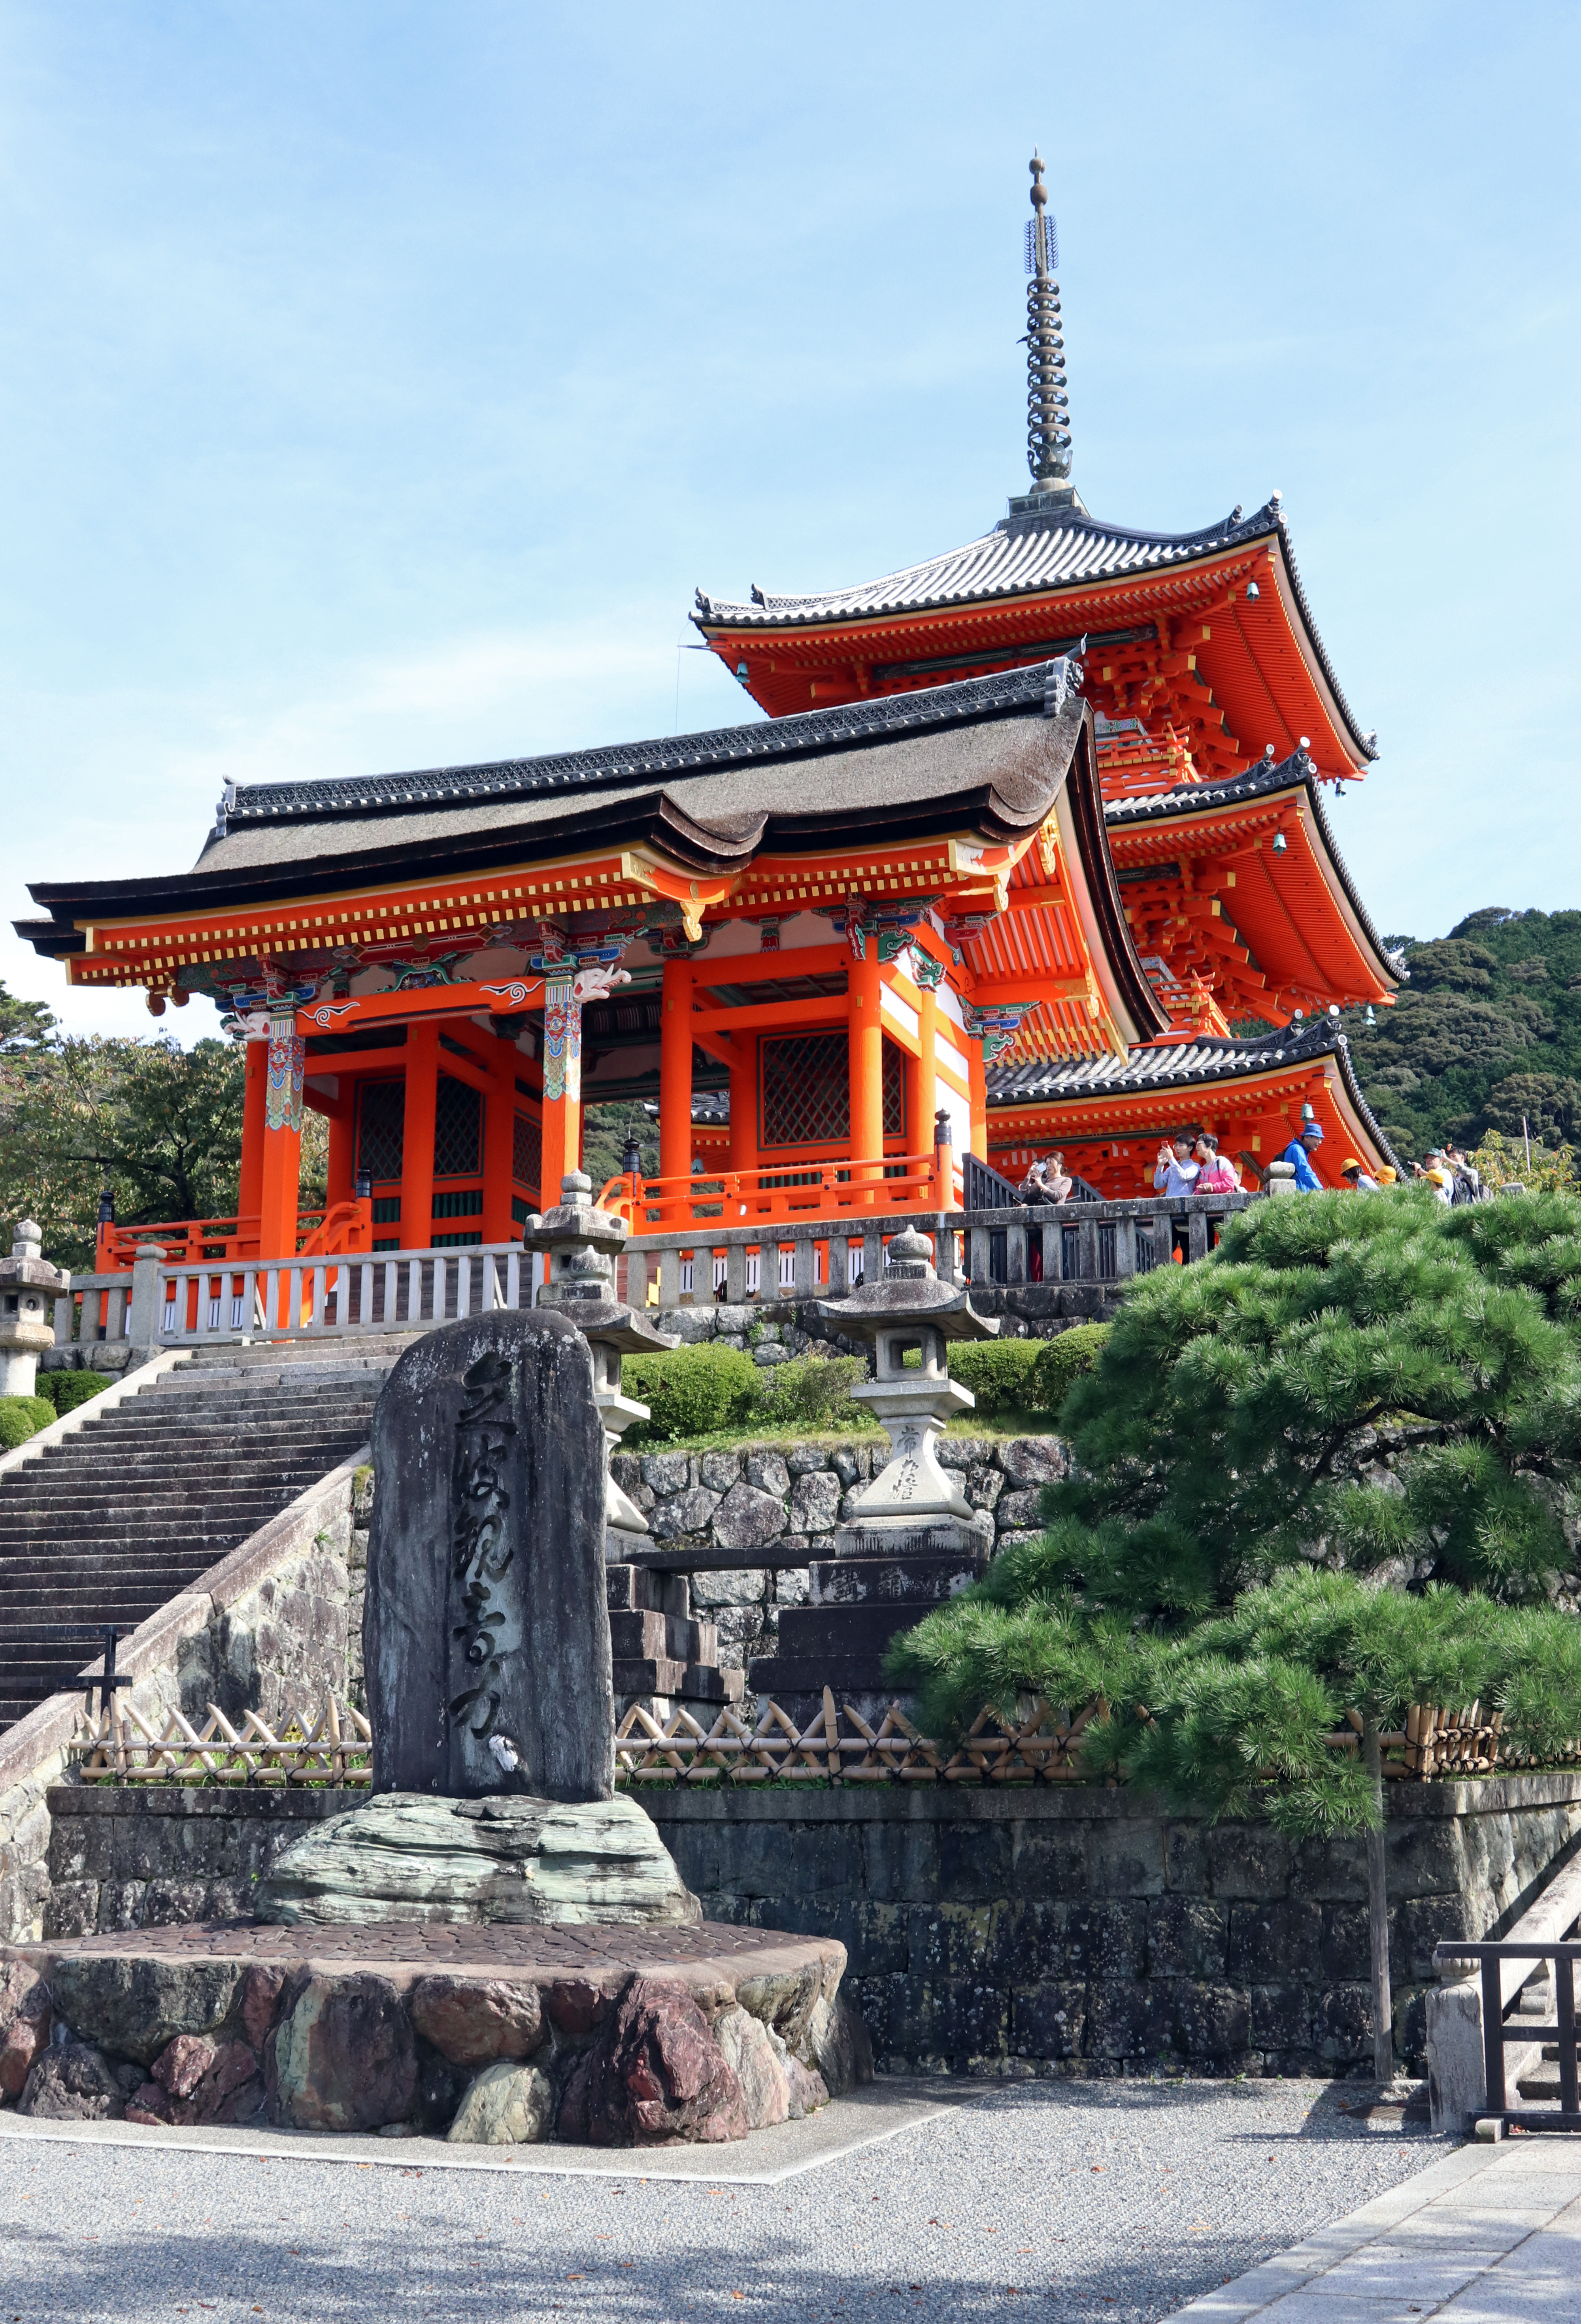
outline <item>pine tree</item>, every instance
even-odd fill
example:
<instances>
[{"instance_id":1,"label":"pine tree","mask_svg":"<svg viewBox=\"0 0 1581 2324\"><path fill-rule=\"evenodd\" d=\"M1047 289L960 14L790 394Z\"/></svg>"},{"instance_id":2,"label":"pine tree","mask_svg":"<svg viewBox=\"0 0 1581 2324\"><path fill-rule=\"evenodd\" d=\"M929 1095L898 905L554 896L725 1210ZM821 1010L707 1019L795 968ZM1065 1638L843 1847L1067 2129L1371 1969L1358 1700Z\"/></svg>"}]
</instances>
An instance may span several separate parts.
<instances>
[{"instance_id":1,"label":"pine tree","mask_svg":"<svg viewBox=\"0 0 1581 2324\"><path fill-rule=\"evenodd\" d=\"M1581 1625L1545 1605L1545 1582L1574 1566L1575 1489L1581 1453L1581 1201L1558 1194L1453 1209L1410 1191L1373 1198L1345 1194L1261 1203L1231 1222L1217 1252L1188 1268L1161 1268L1136 1284L1093 1371L1076 1381L1059 1414L1073 1474L1045 1492L1046 1536L996 1560L986 1578L894 1645L890 1675L916 1690L931 1731L957 1737L986 1703L1009 1715L1031 1694L1071 1709L1102 1700L1111 1714L1088 1729L1087 1760L1213 1815L1262 1811L1293 1831L1355 1830L1367 1835L1377 2071L1386 2080L1391 2065L1380 1735L1414 1702L1497 1704L1512 1741L1541 1757L1581 1732ZM1361 1723L1355 1753L1327 1742L1353 1712Z\"/></svg>"}]
</instances>

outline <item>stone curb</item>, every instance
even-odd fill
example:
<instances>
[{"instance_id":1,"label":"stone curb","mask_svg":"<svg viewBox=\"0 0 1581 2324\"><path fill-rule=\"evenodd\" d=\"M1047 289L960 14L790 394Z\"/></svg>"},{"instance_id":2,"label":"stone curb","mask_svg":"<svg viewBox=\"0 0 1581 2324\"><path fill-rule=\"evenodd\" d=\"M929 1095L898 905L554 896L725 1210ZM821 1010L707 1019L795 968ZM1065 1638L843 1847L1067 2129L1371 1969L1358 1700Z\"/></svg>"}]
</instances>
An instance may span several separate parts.
<instances>
[{"instance_id":1,"label":"stone curb","mask_svg":"<svg viewBox=\"0 0 1581 2324\"><path fill-rule=\"evenodd\" d=\"M1170 2320L1194 2319L1200 2324L1241 2324L1273 2308L1281 2299L1311 2285L1363 2246L1405 2223L1443 2194L1453 2191L1496 2163L1507 2149L1470 2144L1461 2147L1352 2213L1230 2282L1170 2313ZM1336 2305L1336 2318L1345 2311Z\"/></svg>"}]
</instances>

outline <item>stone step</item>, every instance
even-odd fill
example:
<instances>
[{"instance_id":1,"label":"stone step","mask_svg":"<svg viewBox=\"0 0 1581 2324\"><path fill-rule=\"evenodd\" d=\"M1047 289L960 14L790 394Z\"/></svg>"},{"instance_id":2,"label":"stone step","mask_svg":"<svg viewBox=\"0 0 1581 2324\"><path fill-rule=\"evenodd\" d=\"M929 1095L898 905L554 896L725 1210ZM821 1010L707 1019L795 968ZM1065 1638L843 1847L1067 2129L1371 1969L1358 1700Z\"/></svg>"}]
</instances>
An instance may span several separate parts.
<instances>
[{"instance_id":1,"label":"stone step","mask_svg":"<svg viewBox=\"0 0 1581 2324\"><path fill-rule=\"evenodd\" d=\"M666 1656L646 1657L615 1657L613 1667L614 1689L616 1695L679 1695L721 1705L739 1702L745 1684L741 1671L725 1670L699 1663L688 1663Z\"/></svg>"},{"instance_id":2,"label":"stone step","mask_svg":"<svg viewBox=\"0 0 1581 2324\"><path fill-rule=\"evenodd\" d=\"M779 1655L809 1662L827 1657L845 1663L856 1656L872 1663L876 1670L892 1638L913 1626L929 1608L924 1603L883 1600L860 1604L783 1609L779 1617Z\"/></svg>"},{"instance_id":3,"label":"stone step","mask_svg":"<svg viewBox=\"0 0 1581 2324\"><path fill-rule=\"evenodd\" d=\"M217 1416L208 1425L184 1416L179 1425L83 1433L40 1448L37 1471L28 1462L7 1474L25 1476L69 1460L104 1460L168 1456L170 1452L222 1443L232 1457L244 1457L281 1443L309 1443L327 1434L348 1434L370 1427L373 1406L295 1413L274 1423L249 1423L230 1428Z\"/></svg>"},{"instance_id":4,"label":"stone step","mask_svg":"<svg viewBox=\"0 0 1581 2324\"><path fill-rule=\"evenodd\" d=\"M190 1512L230 1502L250 1504L273 1492L279 1484L300 1476L310 1479L325 1473L316 1462L305 1462L296 1468L276 1465L234 1476L217 1463L206 1472L182 1474L163 1486L156 1480L82 1478L15 1501L0 1502L0 1540L7 1530L99 1508L149 1513L163 1510Z\"/></svg>"},{"instance_id":5,"label":"stone step","mask_svg":"<svg viewBox=\"0 0 1581 2324\"><path fill-rule=\"evenodd\" d=\"M717 1661L717 1627L700 1624L689 1618L650 1610L613 1610L608 1615L613 1652L616 1657L637 1658L658 1656L684 1663Z\"/></svg>"}]
</instances>

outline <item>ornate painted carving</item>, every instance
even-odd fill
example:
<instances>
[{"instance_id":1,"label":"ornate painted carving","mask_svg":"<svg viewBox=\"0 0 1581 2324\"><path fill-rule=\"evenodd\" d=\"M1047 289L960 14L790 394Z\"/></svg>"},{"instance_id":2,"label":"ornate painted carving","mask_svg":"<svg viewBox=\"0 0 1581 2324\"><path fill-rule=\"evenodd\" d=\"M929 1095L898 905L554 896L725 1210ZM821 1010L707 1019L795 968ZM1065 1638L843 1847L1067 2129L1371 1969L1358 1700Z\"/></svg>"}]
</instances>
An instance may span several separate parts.
<instances>
[{"instance_id":1,"label":"ornate painted carving","mask_svg":"<svg viewBox=\"0 0 1581 2324\"><path fill-rule=\"evenodd\" d=\"M968 1038L982 1042L984 1065L993 1063L1012 1045L1023 1019L1031 1004L1009 1003L985 1008L966 1005L964 1010L965 1028Z\"/></svg>"},{"instance_id":2,"label":"ornate painted carving","mask_svg":"<svg viewBox=\"0 0 1581 2324\"><path fill-rule=\"evenodd\" d=\"M543 1095L547 1102L569 1098L578 1102L580 1095L580 1006L576 997L574 978L570 973L556 973L546 978L544 1018Z\"/></svg>"},{"instance_id":3,"label":"ornate painted carving","mask_svg":"<svg viewBox=\"0 0 1581 2324\"><path fill-rule=\"evenodd\" d=\"M942 982L945 973L944 964L915 944L911 951L911 973L913 982L921 990L929 991L937 990Z\"/></svg>"}]
</instances>

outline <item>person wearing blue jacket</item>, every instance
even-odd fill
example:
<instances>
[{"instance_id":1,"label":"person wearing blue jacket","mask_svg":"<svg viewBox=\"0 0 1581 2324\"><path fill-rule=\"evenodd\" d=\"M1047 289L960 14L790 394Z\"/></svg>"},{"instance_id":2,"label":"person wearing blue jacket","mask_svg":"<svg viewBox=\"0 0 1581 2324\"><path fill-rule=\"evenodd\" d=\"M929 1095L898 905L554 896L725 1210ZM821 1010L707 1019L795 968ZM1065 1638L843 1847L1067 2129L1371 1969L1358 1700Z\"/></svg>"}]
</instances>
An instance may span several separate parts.
<instances>
[{"instance_id":1,"label":"person wearing blue jacket","mask_svg":"<svg viewBox=\"0 0 1581 2324\"><path fill-rule=\"evenodd\" d=\"M1292 1139L1279 1158L1293 1167L1295 1174L1295 1187L1298 1192L1323 1192L1322 1183L1312 1169L1310 1157L1324 1139L1324 1130L1315 1120L1304 1122L1299 1134Z\"/></svg>"}]
</instances>

